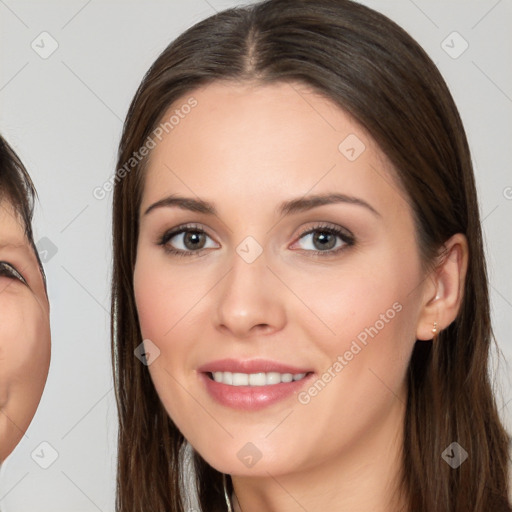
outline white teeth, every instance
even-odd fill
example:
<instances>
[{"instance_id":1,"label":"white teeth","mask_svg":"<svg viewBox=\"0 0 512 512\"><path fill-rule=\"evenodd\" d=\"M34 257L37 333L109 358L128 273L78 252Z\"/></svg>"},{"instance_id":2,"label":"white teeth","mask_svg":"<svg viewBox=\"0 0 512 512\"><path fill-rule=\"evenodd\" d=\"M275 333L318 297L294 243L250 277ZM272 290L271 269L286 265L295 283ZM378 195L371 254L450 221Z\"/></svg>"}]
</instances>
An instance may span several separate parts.
<instances>
[{"instance_id":1,"label":"white teeth","mask_svg":"<svg viewBox=\"0 0 512 512\"><path fill-rule=\"evenodd\" d=\"M249 385L254 386L262 386L266 385L266 377L265 373L259 373L255 374L249 374Z\"/></svg>"},{"instance_id":2,"label":"white teeth","mask_svg":"<svg viewBox=\"0 0 512 512\"><path fill-rule=\"evenodd\" d=\"M212 375L215 382L221 383L234 386L259 386L272 385L282 383L287 383L303 379L306 375L306 373L295 374L287 373L282 374L277 372L271 372L265 373L263 372L251 374L226 372L213 372Z\"/></svg>"},{"instance_id":3,"label":"white teeth","mask_svg":"<svg viewBox=\"0 0 512 512\"><path fill-rule=\"evenodd\" d=\"M266 374L266 381L269 385L273 384L277 384L281 382L281 374L277 372L270 372Z\"/></svg>"},{"instance_id":4,"label":"white teeth","mask_svg":"<svg viewBox=\"0 0 512 512\"><path fill-rule=\"evenodd\" d=\"M240 373L233 373L232 376L232 385L235 386L239 386L248 385L249 383L249 376L248 374Z\"/></svg>"}]
</instances>

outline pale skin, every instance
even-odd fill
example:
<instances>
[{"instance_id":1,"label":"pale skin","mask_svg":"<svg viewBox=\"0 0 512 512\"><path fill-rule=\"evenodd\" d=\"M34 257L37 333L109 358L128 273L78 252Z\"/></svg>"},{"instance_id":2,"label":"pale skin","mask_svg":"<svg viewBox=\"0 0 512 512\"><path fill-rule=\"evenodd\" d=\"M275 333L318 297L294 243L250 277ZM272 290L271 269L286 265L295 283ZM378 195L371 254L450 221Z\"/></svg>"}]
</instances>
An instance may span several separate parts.
<instances>
[{"instance_id":1,"label":"pale skin","mask_svg":"<svg viewBox=\"0 0 512 512\"><path fill-rule=\"evenodd\" d=\"M42 277L34 251L25 235L23 225L8 200L2 200L0 204L0 262L0 463L10 454L22 438L30 424L40 401L48 373L50 358L50 342L49 305Z\"/></svg>"},{"instance_id":2,"label":"pale skin","mask_svg":"<svg viewBox=\"0 0 512 512\"><path fill-rule=\"evenodd\" d=\"M342 110L323 97L298 84L265 85L216 83L193 92L198 104L151 152L142 199L134 285L142 336L158 346L161 354L149 367L155 387L169 415L194 448L217 470L231 475L236 495L235 510L246 512L351 511L396 512L402 504L393 501L394 482L400 472L400 454L406 395L405 372L416 339L431 340L434 320L440 331L454 320L460 307L468 255L466 238L459 233L446 242L446 256L427 277L421 268L411 209L395 180L389 162L365 131ZM311 367L319 378L366 328L371 326L397 302L403 307L308 404L302 405L295 395L257 411L240 411L215 402L201 384L196 368L209 361L230 357L241 359L266 358L300 367ZM169 253L157 242L167 230L189 223L205 231L201 254L181 257ZM276 211L282 201L333 193L359 198L372 208L340 201L281 216ZM190 211L173 206L148 207L172 194L213 202L218 215ZM349 231L356 240L352 246L335 234L329 250L314 244L312 235L301 235L318 224ZM337 147L351 133L367 146L357 159L350 161ZM250 235L264 252L249 264L235 250ZM249 441L261 452L261 459L250 468L236 455ZM181 233L167 241L167 247L190 252Z\"/></svg>"}]
</instances>

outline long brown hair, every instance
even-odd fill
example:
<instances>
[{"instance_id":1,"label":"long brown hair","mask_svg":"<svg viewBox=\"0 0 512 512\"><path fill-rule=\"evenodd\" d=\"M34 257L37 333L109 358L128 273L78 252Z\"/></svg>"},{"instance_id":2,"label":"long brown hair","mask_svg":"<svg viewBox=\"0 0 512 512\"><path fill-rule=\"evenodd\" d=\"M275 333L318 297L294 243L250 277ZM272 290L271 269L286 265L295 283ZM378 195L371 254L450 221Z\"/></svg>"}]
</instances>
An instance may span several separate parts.
<instances>
[{"instance_id":1,"label":"long brown hair","mask_svg":"<svg viewBox=\"0 0 512 512\"><path fill-rule=\"evenodd\" d=\"M488 356L493 336L490 319L487 273L471 157L463 125L447 85L428 55L405 31L383 15L350 0L271 0L220 12L194 25L168 46L146 74L130 106L119 148L113 207L112 351L119 420L117 489L117 512L168 511L181 512L185 509L182 476L185 441L160 402L147 370L134 356L134 349L142 340L134 297L133 279L145 159L134 161L134 155L146 142L168 108L200 87L219 80L250 81L257 83L298 82L311 86L354 117L370 134L391 161L414 212L419 252L425 268L429 268L443 243L455 233L465 233L469 246L469 262L462 305L457 319L442 331L434 343L417 341L408 370L408 394L404 432L402 488L406 491L409 512L481 512L509 510L509 437L501 422L488 372ZM195 478L200 505L207 512L225 511L221 475L194 452ZM456 440L470 456L455 470L441 458L443 451Z\"/></svg>"}]
</instances>

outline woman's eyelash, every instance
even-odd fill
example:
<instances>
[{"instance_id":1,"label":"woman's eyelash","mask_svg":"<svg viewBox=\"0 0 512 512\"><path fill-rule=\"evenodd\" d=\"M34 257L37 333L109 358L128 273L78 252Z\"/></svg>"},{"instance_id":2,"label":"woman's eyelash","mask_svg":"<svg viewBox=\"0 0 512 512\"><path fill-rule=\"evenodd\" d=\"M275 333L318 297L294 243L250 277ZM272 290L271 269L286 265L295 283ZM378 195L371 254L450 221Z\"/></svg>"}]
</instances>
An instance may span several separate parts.
<instances>
[{"instance_id":1,"label":"woman's eyelash","mask_svg":"<svg viewBox=\"0 0 512 512\"><path fill-rule=\"evenodd\" d=\"M355 237L350 231L329 225L330 224L318 224L309 228L308 228L301 232L298 238L299 240L307 235L317 232L332 235L338 237L343 241L344 245L333 250L319 251L321 250L306 251L309 253L323 257L324 256L332 256L354 245L355 245Z\"/></svg>"},{"instance_id":2,"label":"woman's eyelash","mask_svg":"<svg viewBox=\"0 0 512 512\"><path fill-rule=\"evenodd\" d=\"M350 231L341 229L328 224L319 224L305 229L298 237L298 241L307 235L317 232L338 237L342 240L343 245L333 250L306 250L307 253L320 256L331 256L340 252L355 244L355 238ZM167 253L178 256L198 256L207 250L204 248L192 251L188 250L176 249L169 245L169 241L177 235L184 233L195 233L201 235L209 236L202 228L197 225L184 225L168 231L163 234L159 239L157 243L162 246Z\"/></svg>"},{"instance_id":3,"label":"woman's eyelash","mask_svg":"<svg viewBox=\"0 0 512 512\"><path fill-rule=\"evenodd\" d=\"M26 280L20 272L11 264L5 261L0 261L0 276L8 277L12 279L17 279L23 283L27 284Z\"/></svg>"},{"instance_id":4,"label":"woman's eyelash","mask_svg":"<svg viewBox=\"0 0 512 512\"><path fill-rule=\"evenodd\" d=\"M158 245L163 246L166 252L177 256L196 256L203 252L204 249L200 249L196 251L188 251L176 249L169 245L169 241L177 235L184 233L190 232L208 235L203 229L196 225L184 225L169 231L165 232L158 241Z\"/></svg>"}]
</instances>

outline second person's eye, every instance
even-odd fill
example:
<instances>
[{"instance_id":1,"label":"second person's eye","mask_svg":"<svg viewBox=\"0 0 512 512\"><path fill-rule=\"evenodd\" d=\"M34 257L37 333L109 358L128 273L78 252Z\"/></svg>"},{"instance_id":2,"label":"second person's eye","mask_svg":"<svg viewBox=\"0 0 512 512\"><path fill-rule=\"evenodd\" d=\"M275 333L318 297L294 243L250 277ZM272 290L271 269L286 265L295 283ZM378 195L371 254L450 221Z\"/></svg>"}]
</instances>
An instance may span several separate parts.
<instances>
[{"instance_id":1,"label":"second person's eye","mask_svg":"<svg viewBox=\"0 0 512 512\"><path fill-rule=\"evenodd\" d=\"M0 261L0 276L7 277L7 278L16 279L20 281L26 285L27 283L25 279L21 273L11 264L5 261Z\"/></svg>"}]
</instances>

